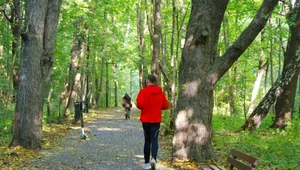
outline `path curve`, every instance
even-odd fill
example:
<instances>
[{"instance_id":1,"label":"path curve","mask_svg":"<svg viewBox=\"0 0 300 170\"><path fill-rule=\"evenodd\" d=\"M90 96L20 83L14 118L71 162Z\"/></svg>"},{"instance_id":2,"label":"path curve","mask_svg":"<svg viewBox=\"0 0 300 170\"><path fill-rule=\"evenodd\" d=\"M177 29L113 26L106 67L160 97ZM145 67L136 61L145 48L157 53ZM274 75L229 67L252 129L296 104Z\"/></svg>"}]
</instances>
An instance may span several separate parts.
<instances>
[{"instance_id":1,"label":"path curve","mask_svg":"<svg viewBox=\"0 0 300 170\"><path fill-rule=\"evenodd\" d=\"M143 132L140 121L138 119L139 114L136 110L136 108L133 109L133 114L131 120L124 120L124 112L122 108L117 108L113 109L105 110L98 119L88 123L85 128L88 134L87 140L80 140L80 129L72 130L69 135L64 138L59 142L59 146L49 150L42 150L35 159L25 164L21 169L41 169L45 170L47 169L60 170L58 169L67 170L77 169L94 170L141 170L142 164L144 163L143 158ZM157 169L162 170L173 170L168 168L158 163Z\"/></svg>"}]
</instances>

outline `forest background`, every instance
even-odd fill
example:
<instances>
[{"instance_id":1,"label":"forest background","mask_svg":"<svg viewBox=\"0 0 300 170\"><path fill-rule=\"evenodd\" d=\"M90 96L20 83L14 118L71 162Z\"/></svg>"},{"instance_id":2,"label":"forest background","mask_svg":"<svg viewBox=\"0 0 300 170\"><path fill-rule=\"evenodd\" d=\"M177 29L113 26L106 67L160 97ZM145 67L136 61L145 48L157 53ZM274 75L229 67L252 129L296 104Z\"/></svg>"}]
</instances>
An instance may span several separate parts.
<instances>
[{"instance_id":1,"label":"forest background","mask_svg":"<svg viewBox=\"0 0 300 170\"><path fill-rule=\"evenodd\" d=\"M172 134L174 121L175 105L178 94L179 79L178 74L191 10L192 2L183 0L148 1L120 0L97 1L67 0L62 2L56 36L56 44L52 72L46 87L43 105L43 125L73 116L74 112L73 102L87 100L90 108L106 108L119 106L122 96L127 92L135 100L138 90L143 87L143 81L147 74L152 73L159 75L160 85L162 85L172 105L171 109L164 114L164 129ZM292 19L296 16L288 16L294 7L295 1L289 1L284 3L280 2L275 8L262 31L223 77L218 82L214 88L213 119L214 143L222 143L221 147L216 146L215 150L229 149L224 145L239 146L239 149L258 157L267 150L270 154L266 154L262 160L263 166L286 168L299 167L299 151L296 138L299 129L300 99L300 81L296 79L296 87L294 91L294 100L292 121L287 121L288 128L284 130L272 130L265 128L273 125L276 116L275 105L271 107L270 111L259 130L252 135L247 132L243 132L231 134L231 132L240 128L258 104L282 73L287 47L291 33L290 27L294 24ZM2 1L0 3L1 18L0 33L0 122L1 144L7 144L11 143L19 78L21 39L25 21L25 1ZM262 0L245 0L241 1L229 1L223 20L218 39L218 54L222 55L239 36L252 20L261 4ZM154 35L158 30L156 23L161 18L158 47ZM251 151L252 146L259 146L256 152ZM158 9L160 12L159 18L155 15ZM159 1L160 9L156 8ZM158 56L155 52L159 47ZM237 141L244 141L237 145ZM279 143L271 145L275 141Z\"/></svg>"}]
</instances>

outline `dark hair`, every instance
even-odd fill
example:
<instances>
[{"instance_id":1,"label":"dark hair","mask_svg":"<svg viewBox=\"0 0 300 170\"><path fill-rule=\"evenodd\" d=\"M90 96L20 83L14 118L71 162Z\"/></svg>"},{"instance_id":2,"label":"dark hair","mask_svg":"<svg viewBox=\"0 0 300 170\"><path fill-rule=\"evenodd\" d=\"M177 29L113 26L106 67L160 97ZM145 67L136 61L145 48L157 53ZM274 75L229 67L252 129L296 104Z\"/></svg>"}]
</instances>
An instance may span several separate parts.
<instances>
[{"instance_id":1,"label":"dark hair","mask_svg":"<svg viewBox=\"0 0 300 170\"><path fill-rule=\"evenodd\" d=\"M155 84L157 80L156 76L154 75L148 75L147 80L148 80L152 83Z\"/></svg>"}]
</instances>

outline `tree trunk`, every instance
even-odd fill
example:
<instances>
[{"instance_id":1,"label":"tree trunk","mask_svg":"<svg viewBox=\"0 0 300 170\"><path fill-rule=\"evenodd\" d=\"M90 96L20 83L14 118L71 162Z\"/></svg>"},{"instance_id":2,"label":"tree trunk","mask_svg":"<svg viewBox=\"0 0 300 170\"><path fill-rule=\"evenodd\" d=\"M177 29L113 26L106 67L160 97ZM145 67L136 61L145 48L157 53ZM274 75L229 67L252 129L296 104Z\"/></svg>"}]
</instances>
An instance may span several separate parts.
<instances>
[{"instance_id":1,"label":"tree trunk","mask_svg":"<svg viewBox=\"0 0 300 170\"><path fill-rule=\"evenodd\" d=\"M264 45L262 45L260 58L259 61L258 69L256 79L254 83L253 89L251 94L251 99L249 108L247 116L248 115L250 115L255 108L255 102L258 92L262 78L264 73L266 73L265 71L268 63L264 61L265 56L264 52L265 50ZM264 31L262 31L261 34L261 43L264 44Z\"/></svg>"},{"instance_id":2,"label":"tree trunk","mask_svg":"<svg viewBox=\"0 0 300 170\"><path fill-rule=\"evenodd\" d=\"M183 50L179 73L179 94L176 106L176 111L175 132L173 140L173 161L181 160L204 161L210 159L217 159L212 147L212 127L213 97L214 87L217 82L230 68L252 42L265 25L274 7L279 2L276 0L265 0L254 18L250 24L233 44L225 53L222 57L217 57L217 52L218 40L221 24L229 0L192 0L192 9L186 35L185 45Z\"/></svg>"},{"instance_id":3,"label":"tree trunk","mask_svg":"<svg viewBox=\"0 0 300 170\"><path fill-rule=\"evenodd\" d=\"M144 37L144 24L142 7L142 2L139 2L137 12L137 20L138 18L137 25L138 37L139 42L138 46L139 50L139 86L141 90L144 86L145 72L146 69L144 63L145 65L145 60L144 53L146 50L145 42Z\"/></svg>"},{"instance_id":4,"label":"tree trunk","mask_svg":"<svg viewBox=\"0 0 300 170\"><path fill-rule=\"evenodd\" d=\"M293 116L295 99L297 85L299 72L300 71L299 69L292 78L289 84L284 88L282 93L277 100L277 101L275 105L275 114L276 112L274 123L270 126L273 128L285 128L289 123L290 125ZM299 23L298 24L296 23L295 28L293 24L290 28L293 37L291 37L289 45L285 54L284 67L286 67L286 64L293 60L294 55L296 51L300 46L299 39L299 37L297 41L297 35L299 35L300 31L296 29L300 29ZM294 14L293 12L294 16L298 10L299 12L299 0L297 1L298 5L295 5ZM299 19L295 22L299 22L300 22L300 19ZM298 11L298 15L300 15L299 13Z\"/></svg>"},{"instance_id":5,"label":"tree trunk","mask_svg":"<svg viewBox=\"0 0 300 170\"><path fill-rule=\"evenodd\" d=\"M171 94L171 103L170 101L171 106L170 113L170 118L169 127L172 131L174 128L174 117L176 104L175 101L175 94L176 82L175 75L176 77L175 59L174 46L175 36L176 22L176 18L178 14L175 4L175 0L172 0L172 8L173 6L172 15L172 31L170 48L171 64L170 62L171 72L171 83L170 88Z\"/></svg>"},{"instance_id":6,"label":"tree trunk","mask_svg":"<svg viewBox=\"0 0 300 170\"><path fill-rule=\"evenodd\" d=\"M253 131L258 128L267 114L271 105L280 97L280 103L277 105L278 107L282 105L281 100L289 102L287 106L282 109L277 115L272 127L285 127L289 121L287 121L291 116L292 110L288 108L293 107L286 95L289 94L292 99L293 94L290 93L294 82L291 84L292 80L293 81L297 80L297 74L299 74L300 68L300 41L299 37L300 31L300 8L296 8L295 12L296 16L295 24L291 28L291 35L290 39L288 43L288 48L286 52L285 61L285 67L283 68L282 75L277 79L275 83L262 100L250 116L242 127L243 130L249 129L249 130ZM287 118L282 119L285 116L289 117ZM281 97L281 93L283 96Z\"/></svg>"},{"instance_id":7,"label":"tree trunk","mask_svg":"<svg viewBox=\"0 0 300 170\"><path fill-rule=\"evenodd\" d=\"M98 92L98 94L96 100L96 108L99 108L100 107L103 94L104 84L104 72L105 62L103 56L101 59L101 67L100 80L98 80L100 85L99 90L97 86Z\"/></svg>"},{"instance_id":8,"label":"tree trunk","mask_svg":"<svg viewBox=\"0 0 300 170\"><path fill-rule=\"evenodd\" d=\"M270 48L269 46L270 50L269 57L270 71L270 75L271 85L273 85L274 81L274 71L273 56L274 49L273 48L273 38L271 38L270 41ZM275 107L273 104L271 107L272 120L274 120L275 114ZM269 22L271 29L273 26L272 22L273 23L272 17L270 17ZM270 33L270 37L274 37L272 35L272 30Z\"/></svg>"},{"instance_id":9,"label":"tree trunk","mask_svg":"<svg viewBox=\"0 0 300 170\"><path fill-rule=\"evenodd\" d=\"M230 115L235 115L237 112L235 101L236 95L236 86L237 68L237 64L238 66L237 62L233 67L233 68L228 71L230 73L228 73L230 81L229 87L228 90L228 100ZM225 50L226 50L229 48L230 44L230 40L228 36L230 35L229 28L229 23L225 13L223 24L223 33Z\"/></svg>"},{"instance_id":10,"label":"tree trunk","mask_svg":"<svg viewBox=\"0 0 300 170\"><path fill-rule=\"evenodd\" d=\"M109 67L108 69L109 64L106 60L106 81L105 79L106 83L106 108L110 107L109 106Z\"/></svg>"},{"instance_id":11,"label":"tree trunk","mask_svg":"<svg viewBox=\"0 0 300 170\"><path fill-rule=\"evenodd\" d=\"M15 146L20 145L24 147L33 149L41 147L42 131L42 118L45 88L52 70L54 50L55 48L56 33L60 10L61 0L53 0L49 1L43 0L35 1L37 0L26 0L26 8L25 25L21 33L22 39L22 43L20 67L20 82L17 95L15 128L13 133L13 137L10 146Z\"/></svg>"},{"instance_id":12,"label":"tree trunk","mask_svg":"<svg viewBox=\"0 0 300 170\"><path fill-rule=\"evenodd\" d=\"M20 66L14 62L19 59L19 51L20 39L21 19L20 21L21 15L21 7L20 0L14 0L13 3L10 3L11 13L11 18L9 19L11 26L13 37L11 52L12 54L11 69L6 69L10 71L9 76L10 74L9 79L8 90L6 98L6 104L4 114L4 120L6 120L6 117L8 109L8 104L11 100L14 104L15 102L15 96L19 82L18 69L16 69ZM14 129L14 122L16 118L14 116L14 119L12 125L12 129ZM12 99L9 98L13 95ZM4 10L3 13L6 15Z\"/></svg>"},{"instance_id":13,"label":"tree trunk","mask_svg":"<svg viewBox=\"0 0 300 170\"><path fill-rule=\"evenodd\" d=\"M176 23L175 28L176 26L176 45L175 49L176 49L174 56L174 72L172 72L171 95L171 107L170 119L169 128L172 130L176 129L175 128L176 102L176 87L178 74L177 73L178 68L179 50L181 50L181 40L182 38L181 31L183 31L183 29L187 13L186 12L183 5L183 0L179 0L180 7L178 8L180 9L176 9L175 21L172 21ZM183 18L182 17L182 21L179 21L179 14L182 14ZM171 65L171 69L173 69L172 67Z\"/></svg>"},{"instance_id":14,"label":"tree trunk","mask_svg":"<svg viewBox=\"0 0 300 170\"><path fill-rule=\"evenodd\" d=\"M47 102L47 117L50 117L51 115L51 99L53 91L52 83L50 83L50 88L48 93Z\"/></svg>"},{"instance_id":15,"label":"tree trunk","mask_svg":"<svg viewBox=\"0 0 300 170\"><path fill-rule=\"evenodd\" d=\"M241 128L243 129L241 130L247 130L247 129L253 132L255 130L261 125L263 119L264 119L268 112L271 106L282 93L283 91L288 85L292 79L294 75L298 73L300 68L300 45L298 41L297 43L298 47L296 47L296 50L294 54L293 60L287 64L284 68L283 74L279 77L278 78L272 87L254 110L245 123Z\"/></svg>"},{"instance_id":16,"label":"tree trunk","mask_svg":"<svg viewBox=\"0 0 300 170\"><path fill-rule=\"evenodd\" d=\"M192 9L190 19L187 30L186 40L182 55L182 59L179 70L179 88L180 90L176 106L176 110L175 133L173 141L173 161L182 160L203 161L209 159L216 159L212 146L212 129L211 125L213 105L213 82L209 79L210 73L206 71L210 69L212 62L217 54L217 49L216 49L220 27L228 1L219 2L201 1L192 0Z\"/></svg>"},{"instance_id":17,"label":"tree trunk","mask_svg":"<svg viewBox=\"0 0 300 170\"><path fill-rule=\"evenodd\" d=\"M114 94L115 97L114 99L115 105L113 106L118 107L118 88L117 73L117 64L114 64L113 68L114 80L114 93L115 95Z\"/></svg>"},{"instance_id":18,"label":"tree trunk","mask_svg":"<svg viewBox=\"0 0 300 170\"><path fill-rule=\"evenodd\" d=\"M157 76L157 83L160 84L160 74L159 67L161 47L161 35L162 31L161 28L162 24L161 7L161 0L155 0L154 7L155 5L154 16L154 26L153 37L151 38L153 43L152 55L151 70L151 74Z\"/></svg>"},{"instance_id":19,"label":"tree trunk","mask_svg":"<svg viewBox=\"0 0 300 170\"><path fill-rule=\"evenodd\" d=\"M79 99L80 89L81 88L80 81L82 75L79 71L80 67L79 68L80 64L82 67L82 62L84 55L84 54L86 47L86 42L85 44L86 38L85 33L79 32L75 32L74 35L74 39L72 43L71 55L71 59L68 72L68 80L67 87L66 91L62 93L62 98L65 105L64 112L64 116L67 117L69 116L73 107L73 104L74 100ZM75 27L79 30L81 22L82 21L78 21L75 23Z\"/></svg>"}]
</instances>

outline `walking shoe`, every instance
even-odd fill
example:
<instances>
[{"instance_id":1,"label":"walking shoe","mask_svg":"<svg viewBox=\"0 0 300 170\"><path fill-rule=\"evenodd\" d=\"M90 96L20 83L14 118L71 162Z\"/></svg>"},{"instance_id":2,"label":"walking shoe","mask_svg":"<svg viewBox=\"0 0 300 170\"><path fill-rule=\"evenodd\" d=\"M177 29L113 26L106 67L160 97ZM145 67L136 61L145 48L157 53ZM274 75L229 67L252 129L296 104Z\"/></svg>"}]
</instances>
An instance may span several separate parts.
<instances>
[{"instance_id":1,"label":"walking shoe","mask_svg":"<svg viewBox=\"0 0 300 170\"><path fill-rule=\"evenodd\" d=\"M145 163L142 167L144 168L142 169L147 169L147 170L151 169L151 167L149 163Z\"/></svg>"},{"instance_id":2,"label":"walking shoe","mask_svg":"<svg viewBox=\"0 0 300 170\"><path fill-rule=\"evenodd\" d=\"M150 162L151 168L151 170L156 170L156 161L153 157Z\"/></svg>"}]
</instances>

